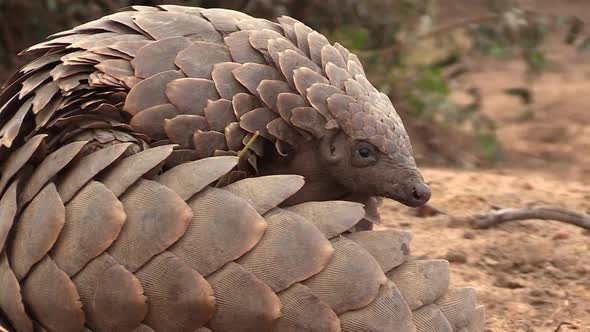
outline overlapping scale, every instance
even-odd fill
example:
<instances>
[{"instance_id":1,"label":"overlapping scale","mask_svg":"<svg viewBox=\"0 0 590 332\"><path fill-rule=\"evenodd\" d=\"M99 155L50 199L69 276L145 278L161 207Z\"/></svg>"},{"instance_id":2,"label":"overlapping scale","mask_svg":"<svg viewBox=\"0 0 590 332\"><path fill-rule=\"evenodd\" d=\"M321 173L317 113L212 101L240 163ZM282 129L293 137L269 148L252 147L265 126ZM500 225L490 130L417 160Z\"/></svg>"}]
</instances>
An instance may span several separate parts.
<instances>
[{"instance_id":1,"label":"overlapping scale","mask_svg":"<svg viewBox=\"0 0 590 332\"><path fill-rule=\"evenodd\" d=\"M8 81L0 99L0 149L7 158L0 161L0 288L0 310L10 323L21 331L384 331L484 330L484 310L477 306L472 288L448 290L448 268L445 262L408 260L408 233L392 231L346 233L365 215L360 204L345 202L309 202L283 209L276 208L303 186L302 177L289 175L241 179L243 165L260 166L273 143L279 154L290 152L291 147L323 137L328 129L339 128L409 156L407 135L387 96L379 93L367 80L359 59L339 44L330 45L325 37L292 18L282 17L275 23L227 10L164 5L159 7L137 6L73 29L25 51L31 54L44 54ZM241 157L218 157L196 160L215 155L237 155L258 131L261 135Z\"/></svg>"}]
</instances>

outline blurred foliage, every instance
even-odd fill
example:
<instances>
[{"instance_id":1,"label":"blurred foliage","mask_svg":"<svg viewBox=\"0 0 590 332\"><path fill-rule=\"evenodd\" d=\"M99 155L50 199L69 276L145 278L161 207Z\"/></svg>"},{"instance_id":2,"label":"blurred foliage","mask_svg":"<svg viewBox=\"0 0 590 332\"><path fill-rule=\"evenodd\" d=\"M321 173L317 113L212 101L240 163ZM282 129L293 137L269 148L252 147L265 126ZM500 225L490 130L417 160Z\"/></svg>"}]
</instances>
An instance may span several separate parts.
<instances>
[{"instance_id":1,"label":"blurred foliage","mask_svg":"<svg viewBox=\"0 0 590 332\"><path fill-rule=\"evenodd\" d=\"M369 75L381 90L387 91L399 111L415 118L425 119L432 124L462 130L477 141L482 155L491 162L501 158L501 149L495 135L496 126L480 109L484 96L479 95L477 86L469 86L464 93L472 98L465 104L454 103L449 96L459 88L454 82L463 73L460 62L467 57L487 56L499 59L512 60L520 58L527 66L529 74L532 78L550 67L550 62L542 50L546 36L552 32L565 31L564 46L572 45L581 51L590 50L590 40L584 33L584 22L577 17L553 17L521 9L517 0L485 0L486 12L448 22L439 22L437 0L390 0L381 3L389 2L390 10L368 11L356 11L367 15L352 22L373 22L354 26L348 25L328 31L333 40L337 40L360 55L368 66ZM525 87L506 87L505 92L521 99L524 105L534 100L533 92ZM389 15L395 13L388 21L378 18L379 15ZM382 31L388 31L393 38L381 38ZM376 37L383 42L376 45L368 41ZM375 22L389 24L388 28L376 27Z\"/></svg>"},{"instance_id":2,"label":"blurred foliage","mask_svg":"<svg viewBox=\"0 0 590 332\"><path fill-rule=\"evenodd\" d=\"M381 90L389 94L405 121L411 123L415 119L462 132L477 141L482 154L490 161L500 158L500 148L495 136L495 126L480 110L482 99L476 87L470 87L464 92L472 101L460 104L449 98L460 87L454 82L467 70L459 65L466 57L487 56L500 59L521 59L527 64L532 77L551 65L541 48L547 33L561 29L565 31L563 43L582 51L590 51L590 38L584 35L584 22L576 17L549 17L522 9L517 0L461 0L467 2L482 2L487 10L470 17L453 18L450 22L440 15L442 0L166 0L0 0L0 80L26 60L15 57L19 51L55 32L66 29L130 5L157 5L162 3L209 7L221 7L244 11L259 17L273 18L282 15L293 16L325 34L333 41L338 41L359 55L365 64L370 80ZM528 103L533 99L532 92L523 87L515 88L507 87L506 93L518 96Z\"/></svg>"}]
</instances>

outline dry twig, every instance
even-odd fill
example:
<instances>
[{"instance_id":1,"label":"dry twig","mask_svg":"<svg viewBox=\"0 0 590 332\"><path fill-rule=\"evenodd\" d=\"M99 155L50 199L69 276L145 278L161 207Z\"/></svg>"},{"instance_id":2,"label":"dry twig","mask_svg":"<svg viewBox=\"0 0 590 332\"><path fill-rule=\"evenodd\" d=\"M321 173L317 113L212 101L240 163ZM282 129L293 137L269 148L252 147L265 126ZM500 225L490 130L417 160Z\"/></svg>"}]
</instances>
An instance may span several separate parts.
<instances>
[{"instance_id":1,"label":"dry twig","mask_svg":"<svg viewBox=\"0 0 590 332\"><path fill-rule=\"evenodd\" d=\"M564 208L547 206L540 206L538 207L514 208L507 208L492 211L486 214L477 215L470 218L470 221L473 226L477 228L489 228L508 221L533 219L552 220L560 221L581 227L590 231L590 214L581 213L570 210Z\"/></svg>"},{"instance_id":2,"label":"dry twig","mask_svg":"<svg viewBox=\"0 0 590 332\"><path fill-rule=\"evenodd\" d=\"M246 153L249 149L254 143L259 136L260 135L260 131L256 131L254 135L252 137L247 143L244 147L238 154L238 158L241 159L245 156Z\"/></svg>"}]
</instances>

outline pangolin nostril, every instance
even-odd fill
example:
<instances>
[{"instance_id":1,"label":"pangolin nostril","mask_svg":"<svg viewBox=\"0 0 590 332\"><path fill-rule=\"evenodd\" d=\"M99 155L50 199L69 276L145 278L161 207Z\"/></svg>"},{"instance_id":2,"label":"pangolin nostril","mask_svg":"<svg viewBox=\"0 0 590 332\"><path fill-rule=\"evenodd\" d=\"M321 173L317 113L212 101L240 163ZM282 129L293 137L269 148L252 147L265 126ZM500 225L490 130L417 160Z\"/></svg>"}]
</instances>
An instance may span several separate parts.
<instances>
[{"instance_id":1,"label":"pangolin nostril","mask_svg":"<svg viewBox=\"0 0 590 332\"><path fill-rule=\"evenodd\" d=\"M431 191L429 187L426 185L421 183L414 185L414 186L412 190L412 196L415 201L424 204L429 200L431 195Z\"/></svg>"},{"instance_id":2,"label":"pangolin nostril","mask_svg":"<svg viewBox=\"0 0 590 332\"><path fill-rule=\"evenodd\" d=\"M422 196L421 197L421 193L420 193L414 188L412 192L414 199L419 200L420 200Z\"/></svg>"}]
</instances>

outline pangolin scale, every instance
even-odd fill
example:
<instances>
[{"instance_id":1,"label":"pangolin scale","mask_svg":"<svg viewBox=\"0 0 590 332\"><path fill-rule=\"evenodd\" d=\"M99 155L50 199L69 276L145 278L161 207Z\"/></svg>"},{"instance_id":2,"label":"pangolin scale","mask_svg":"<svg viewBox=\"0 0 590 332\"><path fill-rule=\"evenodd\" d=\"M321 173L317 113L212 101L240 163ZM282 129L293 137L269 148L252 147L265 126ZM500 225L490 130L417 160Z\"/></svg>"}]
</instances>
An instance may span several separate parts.
<instances>
[{"instance_id":1,"label":"pangolin scale","mask_svg":"<svg viewBox=\"0 0 590 332\"><path fill-rule=\"evenodd\" d=\"M359 202L376 202L375 196L385 196L413 206L424 204L431 195L415 166L408 136L388 97L369 84L357 56L297 20L282 16L276 23L234 11L174 6L145 7L136 6L58 34L22 53L38 56L5 83L0 99L0 326L17 331L188 331L448 331L479 332L484 330L484 307L477 305L473 288L449 288L448 262L441 260L420 260L409 257L409 232L361 230L361 219L376 220Z\"/></svg>"}]
</instances>

